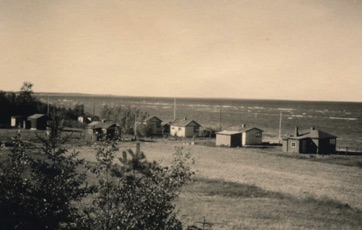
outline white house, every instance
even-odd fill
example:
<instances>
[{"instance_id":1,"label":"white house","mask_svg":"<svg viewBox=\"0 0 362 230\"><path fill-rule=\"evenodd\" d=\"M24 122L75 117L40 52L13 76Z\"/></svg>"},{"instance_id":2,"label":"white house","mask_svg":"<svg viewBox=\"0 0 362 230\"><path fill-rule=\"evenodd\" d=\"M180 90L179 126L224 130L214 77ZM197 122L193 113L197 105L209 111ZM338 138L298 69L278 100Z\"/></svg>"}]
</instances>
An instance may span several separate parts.
<instances>
[{"instance_id":1,"label":"white house","mask_svg":"<svg viewBox=\"0 0 362 230\"><path fill-rule=\"evenodd\" d=\"M170 124L170 135L173 136L184 137L188 137L199 136L199 133L201 125L195 121L193 120L187 120L187 118L183 118L185 119L178 119L174 121Z\"/></svg>"}]
</instances>

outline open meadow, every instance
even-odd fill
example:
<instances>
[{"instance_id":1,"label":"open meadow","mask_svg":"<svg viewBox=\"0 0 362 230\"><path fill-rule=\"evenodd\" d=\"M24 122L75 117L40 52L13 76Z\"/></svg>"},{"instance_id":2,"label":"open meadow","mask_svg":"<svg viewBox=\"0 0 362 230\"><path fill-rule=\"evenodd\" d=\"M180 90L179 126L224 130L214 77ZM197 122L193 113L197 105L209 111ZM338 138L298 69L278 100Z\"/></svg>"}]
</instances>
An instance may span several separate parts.
<instances>
[{"instance_id":1,"label":"open meadow","mask_svg":"<svg viewBox=\"0 0 362 230\"><path fill-rule=\"evenodd\" d=\"M196 172L194 180L183 189L177 202L178 214L185 227L193 225L201 227L204 220L213 224L211 229L362 229L362 185L361 181L362 169L357 165L343 165L343 158L348 158L348 162L361 162L361 156L315 156L314 159L281 153L281 147L263 148L227 148L207 146L197 143L192 145L183 141L173 141L160 139L154 142L142 142L141 149L149 160L161 161L163 165L168 164L172 158L172 154L176 146L181 146L190 152L195 162L192 167ZM90 161L95 161L95 152L87 146L79 149L85 158ZM134 148L135 142L124 142L120 144L120 151L129 148ZM332 159L336 159L335 164Z\"/></svg>"},{"instance_id":2,"label":"open meadow","mask_svg":"<svg viewBox=\"0 0 362 230\"><path fill-rule=\"evenodd\" d=\"M184 139L174 140L161 138L141 143L141 149L145 154L148 160L160 161L162 165L167 165L171 162L175 147L181 147L190 152L195 164L190 165L195 172L194 180L183 188L179 197L175 202L178 210L178 216L185 228L193 225L202 229L204 221L212 225L205 224L205 229L362 229L362 182L362 156L326 155L298 155L282 153L280 146L275 146L263 148L235 148L213 147L213 139L196 139L196 144L191 144L191 140ZM78 140L75 136L67 146L69 150L79 150L81 158L85 158L89 162L96 162L94 146ZM119 143L120 153L128 148L135 149L136 142L127 141ZM31 132L23 132L23 140L33 142L36 136ZM9 138L16 130L2 131L0 136ZM8 148L3 148L0 155L6 152ZM32 151L37 151L36 143Z\"/></svg>"}]
</instances>

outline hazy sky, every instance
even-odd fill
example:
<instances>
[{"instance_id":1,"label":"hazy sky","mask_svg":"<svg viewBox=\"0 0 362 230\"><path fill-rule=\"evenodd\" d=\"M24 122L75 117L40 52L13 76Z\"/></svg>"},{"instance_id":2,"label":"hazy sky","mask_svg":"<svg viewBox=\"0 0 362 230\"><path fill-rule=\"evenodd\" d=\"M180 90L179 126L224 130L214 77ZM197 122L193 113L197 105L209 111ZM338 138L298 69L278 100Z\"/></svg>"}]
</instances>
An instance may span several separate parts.
<instances>
[{"instance_id":1,"label":"hazy sky","mask_svg":"<svg viewBox=\"0 0 362 230\"><path fill-rule=\"evenodd\" d=\"M212 97L313 100L362 101L362 0L177 0L9 0L0 0L0 90L19 90L24 81L33 82L35 92L67 92L146 96L191 97Z\"/></svg>"}]
</instances>

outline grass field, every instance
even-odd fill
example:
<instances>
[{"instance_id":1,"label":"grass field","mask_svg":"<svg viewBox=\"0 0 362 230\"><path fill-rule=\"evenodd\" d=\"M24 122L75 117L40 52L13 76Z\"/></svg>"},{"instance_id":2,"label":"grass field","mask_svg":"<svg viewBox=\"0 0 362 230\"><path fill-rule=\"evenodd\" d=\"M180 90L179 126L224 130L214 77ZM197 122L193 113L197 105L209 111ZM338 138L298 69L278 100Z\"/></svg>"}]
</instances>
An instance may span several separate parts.
<instances>
[{"instance_id":1,"label":"grass field","mask_svg":"<svg viewBox=\"0 0 362 230\"><path fill-rule=\"evenodd\" d=\"M270 148L239 148L234 149L197 145L191 145L180 142L165 141L142 143L141 148L149 159L161 161L167 165L176 146L181 146L190 151L195 161L193 168L196 172L195 180L183 189L177 202L179 217L185 226L192 225L202 226L202 221L214 223L211 229L362 229L362 185L361 181L362 171L361 167L341 165L339 160L335 163L326 156L326 163L322 158L317 160L295 156L282 156L280 147ZM121 148L133 147L134 143L121 143ZM352 157L351 161L361 161L361 156ZM88 152L86 158L92 160L92 153Z\"/></svg>"},{"instance_id":2,"label":"grass field","mask_svg":"<svg viewBox=\"0 0 362 230\"><path fill-rule=\"evenodd\" d=\"M229 148L215 147L200 140L192 145L181 140L175 141L164 139L157 139L153 142L141 142L141 148L149 160L161 161L162 164L169 164L176 146L181 146L190 152L196 163L192 167L196 173L193 181L183 188L179 198L175 201L179 211L178 216L185 226L195 225L201 228L203 220L212 223L212 229L362 229L362 170L361 166L362 156L345 156L297 155L282 153L281 147L261 148ZM95 161L95 150L89 146L69 145L69 148L75 148L81 152L81 156L91 162ZM120 150L135 147L135 142L120 142ZM32 133L27 133L28 137L32 138Z\"/></svg>"}]
</instances>

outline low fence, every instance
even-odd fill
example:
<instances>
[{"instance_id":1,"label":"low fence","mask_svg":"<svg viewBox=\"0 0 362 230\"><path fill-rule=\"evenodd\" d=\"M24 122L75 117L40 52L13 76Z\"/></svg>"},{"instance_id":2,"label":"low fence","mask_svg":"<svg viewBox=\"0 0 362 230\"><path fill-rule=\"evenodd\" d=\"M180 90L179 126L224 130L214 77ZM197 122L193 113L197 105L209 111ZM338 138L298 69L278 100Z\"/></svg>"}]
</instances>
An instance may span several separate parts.
<instances>
[{"instance_id":1,"label":"low fence","mask_svg":"<svg viewBox=\"0 0 362 230\"><path fill-rule=\"evenodd\" d=\"M337 154L354 155L362 155L362 147L337 147L336 150Z\"/></svg>"}]
</instances>

